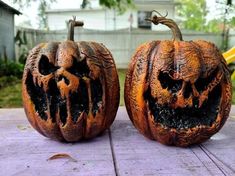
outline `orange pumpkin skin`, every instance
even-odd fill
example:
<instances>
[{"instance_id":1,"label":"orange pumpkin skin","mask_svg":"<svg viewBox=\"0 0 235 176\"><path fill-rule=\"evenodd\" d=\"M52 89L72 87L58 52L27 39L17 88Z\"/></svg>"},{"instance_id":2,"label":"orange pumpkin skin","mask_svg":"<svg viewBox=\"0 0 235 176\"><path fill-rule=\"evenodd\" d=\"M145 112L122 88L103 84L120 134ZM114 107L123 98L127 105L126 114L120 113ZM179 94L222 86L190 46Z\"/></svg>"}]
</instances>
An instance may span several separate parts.
<instances>
[{"instance_id":1,"label":"orange pumpkin skin","mask_svg":"<svg viewBox=\"0 0 235 176\"><path fill-rule=\"evenodd\" d=\"M57 42L43 43L35 47L28 56L25 67L22 82L22 93L24 108L28 119L32 126L40 133L46 137L62 141L73 142L94 137L101 133L111 125L115 118L119 103L119 84L117 72L114 61L110 52L101 44L93 42L74 42L69 40L61 43Z\"/></svg>"},{"instance_id":2,"label":"orange pumpkin skin","mask_svg":"<svg viewBox=\"0 0 235 176\"><path fill-rule=\"evenodd\" d=\"M136 128L145 136L167 145L186 146L203 142L221 129L228 117L230 112L232 95L232 87L229 72L225 60L215 45L209 42L200 40L196 41L184 41L176 40L172 41L167 40L163 41L154 41L142 44L136 51L131 60L126 76L124 93L125 103L129 117Z\"/></svg>"}]
</instances>

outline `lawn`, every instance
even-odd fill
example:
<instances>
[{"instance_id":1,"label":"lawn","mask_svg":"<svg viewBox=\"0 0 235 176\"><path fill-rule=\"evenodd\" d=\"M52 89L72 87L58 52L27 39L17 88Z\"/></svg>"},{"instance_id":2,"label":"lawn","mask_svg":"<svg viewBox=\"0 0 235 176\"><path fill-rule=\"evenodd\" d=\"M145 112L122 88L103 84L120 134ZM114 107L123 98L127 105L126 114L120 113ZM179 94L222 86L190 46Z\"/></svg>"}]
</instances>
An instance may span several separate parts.
<instances>
[{"instance_id":1,"label":"lawn","mask_svg":"<svg viewBox=\"0 0 235 176\"><path fill-rule=\"evenodd\" d=\"M0 88L0 108L9 108L22 107L21 90L21 81L19 80L17 80L13 82L15 83L10 84L7 86ZM118 72L119 76L120 86L120 106L124 106L124 86L125 76L126 70L119 70ZM235 81L233 81L233 104L235 104Z\"/></svg>"},{"instance_id":2,"label":"lawn","mask_svg":"<svg viewBox=\"0 0 235 176\"><path fill-rule=\"evenodd\" d=\"M122 69L124 70L120 70L118 71L120 84L120 106L124 106L124 86L125 78L126 70Z\"/></svg>"},{"instance_id":3,"label":"lawn","mask_svg":"<svg viewBox=\"0 0 235 176\"><path fill-rule=\"evenodd\" d=\"M8 85L7 86L0 89L0 108L9 108L22 107L21 90L21 82L22 81L18 80L13 83Z\"/></svg>"}]
</instances>

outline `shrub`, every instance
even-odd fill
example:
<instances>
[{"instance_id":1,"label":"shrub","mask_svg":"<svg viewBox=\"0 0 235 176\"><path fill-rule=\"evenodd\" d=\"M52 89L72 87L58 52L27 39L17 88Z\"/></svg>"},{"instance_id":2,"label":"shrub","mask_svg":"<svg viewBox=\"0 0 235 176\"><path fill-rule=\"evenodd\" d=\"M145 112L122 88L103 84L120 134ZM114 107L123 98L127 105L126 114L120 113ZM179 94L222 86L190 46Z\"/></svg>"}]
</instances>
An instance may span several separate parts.
<instances>
[{"instance_id":1,"label":"shrub","mask_svg":"<svg viewBox=\"0 0 235 176\"><path fill-rule=\"evenodd\" d=\"M1 77L0 78L0 89L7 86L17 83L20 81L16 76L3 76Z\"/></svg>"},{"instance_id":2,"label":"shrub","mask_svg":"<svg viewBox=\"0 0 235 176\"><path fill-rule=\"evenodd\" d=\"M22 77L24 66L25 65L14 62L8 62L0 61L0 77L7 76L14 76L20 79Z\"/></svg>"}]
</instances>

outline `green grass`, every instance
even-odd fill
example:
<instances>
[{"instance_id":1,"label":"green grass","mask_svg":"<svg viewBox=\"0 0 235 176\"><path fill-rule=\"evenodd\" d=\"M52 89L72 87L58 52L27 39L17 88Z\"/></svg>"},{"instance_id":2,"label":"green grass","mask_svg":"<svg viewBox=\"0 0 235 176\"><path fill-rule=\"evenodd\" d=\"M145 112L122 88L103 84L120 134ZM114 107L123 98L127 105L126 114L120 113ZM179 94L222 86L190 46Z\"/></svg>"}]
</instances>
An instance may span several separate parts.
<instances>
[{"instance_id":1,"label":"green grass","mask_svg":"<svg viewBox=\"0 0 235 176\"><path fill-rule=\"evenodd\" d=\"M0 108L9 108L22 107L21 88L21 81L19 80L15 80L13 79L14 82L11 83L4 87L0 87ZM120 86L120 106L124 106L124 86L126 70L119 70L118 72L119 76ZM235 104L235 79L233 82L233 96L232 103Z\"/></svg>"},{"instance_id":2,"label":"green grass","mask_svg":"<svg viewBox=\"0 0 235 176\"><path fill-rule=\"evenodd\" d=\"M235 104L235 80L232 81L233 87L233 91L232 100L232 104Z\"/></svg>"},{"instance_id":3,"label":"green grass","mask_svg":"<svg viewBox=\"0 0 235 176\"><path fill-rule=\"evenodd\" d=\"M124 106L124 84L125 80L126 70L122 69L124 70L118 70L119 77L120 89L120 106Z\"/></svg>"},{"instance_id":4,"label":"green grass","mask_svg":"<svg viewBox=\"0 0 235 176\"><path fill-rule=\"evenodd\" d=\"M21 88L21 82L22 81L18 80L13 83L8 85L7 86L0 89L0 108L11 108L22 107Z\"/></svg>"}]
</instances>

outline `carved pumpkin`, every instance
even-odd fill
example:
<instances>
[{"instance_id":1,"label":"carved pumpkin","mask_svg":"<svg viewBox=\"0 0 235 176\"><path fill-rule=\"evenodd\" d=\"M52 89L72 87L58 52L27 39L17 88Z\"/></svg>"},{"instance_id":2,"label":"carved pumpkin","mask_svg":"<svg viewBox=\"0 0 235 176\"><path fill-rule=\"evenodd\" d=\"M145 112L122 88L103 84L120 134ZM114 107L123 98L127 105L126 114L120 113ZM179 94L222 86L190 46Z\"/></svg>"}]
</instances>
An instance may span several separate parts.
<instances>
[{"instance_id":1,"label":"carved pumpkin","mask_svg":"<svg viewBox=\"0 0 235 176\"><path fill-rule=\"evenodd\" d=\"M131 60L127 73L125 83L125 103L130 118L134 125L143 135L147 137L168 145L185 146L202 142L206 140L221 129L228 117L231 105L232 90L230 76L227 66L223 57L217 48L214 44L203 40L191 41L183 41L181 33L178 27L174 21L161 16L159 17L155 15L149 20L156 24L160 23L169 27L172 31L174 36L174 40L154 41L146 43L139 46Z\"/></svg>"},{"instance_id":2,"label":"carved pumpkin","mask_svg":"<svg viewBox=\"0 0 235 176\"><path fill-rule=\"evenodd\" d=\"M75 20L69 21L69 29L68 40L64 42L53 42L40 44L32 50L27 59L24 71L22 83L23 92L22 92L24 108L28 119L32 126L39 132L46 137L62 141L73 142L94 137L101 133L111 125L114 120L119 104L119 84L117 72L114 61L110 52L104 45L93 42L73 42L74 26L83 26L83 23Z\"/></svg>"}]
</instances>

